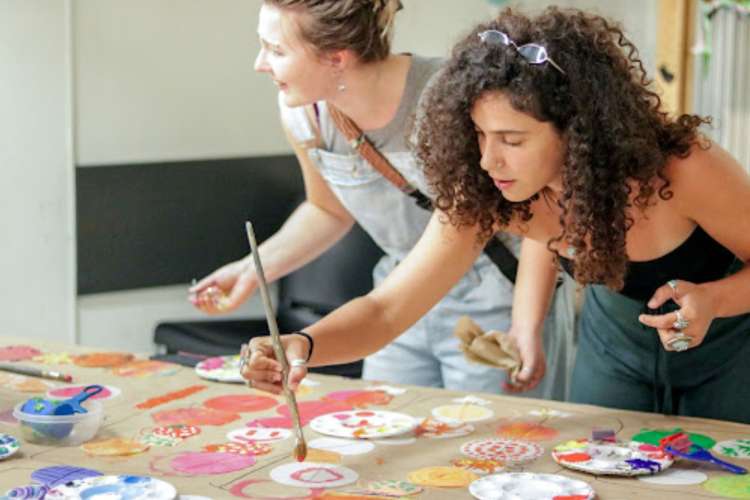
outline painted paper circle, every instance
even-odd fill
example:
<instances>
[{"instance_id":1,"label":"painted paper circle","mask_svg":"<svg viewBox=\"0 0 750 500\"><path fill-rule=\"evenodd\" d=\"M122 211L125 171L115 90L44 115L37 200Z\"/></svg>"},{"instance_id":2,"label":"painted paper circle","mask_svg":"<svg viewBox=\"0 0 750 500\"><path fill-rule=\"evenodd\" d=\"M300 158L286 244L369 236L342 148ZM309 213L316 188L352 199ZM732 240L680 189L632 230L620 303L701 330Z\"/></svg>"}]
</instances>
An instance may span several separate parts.
<instances>
[{"instance_id":1,"label":"painted paper circle","mask_svg":"<svg viewBox=\"0 0 750 500\"><path fill-rule=\"evenodd\" d=\"M331 488L343 486L356 482L359 476L355 471L343 466L323 463L307 462L295 462L285 464L275 468L270 473L270 477L278 483L286 485L307 488Z\"/></svg>"},{"instance_id":2,"label":"painted paper circle","mask_svg":"<svg viewBox=\"0 0 750 500\"><path fill-rule=\"evenodd\" d=\"M523 441L497 438L491 438L491 439L471 441L464 444L461 448L461 453L475 459L488 460L496 460L507 463L523 463L532 461L543 455L544 449L537 444Z\"/></svg>"},{"instance_id":3,"label":"painted paper circle","mask_svg":"<svg viewBox=\"0 0 750 500\"><path fill-rule=\"evenodd\" d=\"M31 473L31 479L51 487L66 483L73 480L102 476L101 472L90 469L71 466L53 466L41 468Z\"/></svg>"},{"instance_id":4,"label":"painted paper circle","mask_svg":"<svg viewBox=\"0 0 750 500\"><path fill-rule=\"evenodd\" d=\"M263 455L270 453L273 449L269 444L256 442L238 443L240 442L227 442L229 443L209 444L203 446L203 451L215 453L228 453L244 455L252 455L256 456Z\"/></svg>"},{"instance_id":5,"label":"painted paper circle","mask_svg":"<svg viewBox=\"0 0 750 500\"><path fill-rule=\"evenodd\" d=\"M476 474L481 475L491 474L501 472L505 469L505 463L499 460L466 458L460 458L451 460L451 465L468 470Z\"/></svg>"},{"instance_id":6,"label":"painted paper circle","mask_svg":"<svg viewBox=\"0 0 750 500\"><path fill-rule=\"evenodd\" d=\"M713 450L722 455L733 458L740 459L750 459L750 439L737 439L733 440L728 440L717 443L713 448Z\"/></svg>"},{"instance_id":7,"label":"painted paper circle","mask_svg":"<svg viewBox=\"0 0 750 500\"><path fill-rule=\"evenodd\" d=\"M490 419L494 416L494 412L490 409L483 406L472 404L455 404L453 405L445 405L437 407L432 410L432 415L439 420L454 423L464 423L484 421Z\"/></svg>"},{"instance_id":8,"label":"painted paper circle","mask_svg":"<svg viewBox=\"0 0 750 500\"><path fill-rule=\"evenodd\" d=\"M666 485L689 485L700 484L706 481L709 477L704 473L697 470L690 470L680 469L672 467L668 470L662 472L658 474L638 477L638 480L651 484Z\"/></svg>"},{"instance_id":9,"label":"painted paper circle","mask_svg":"<svg viewBox=\"0 0 750 500\"><path fill-rule=\"evenodd\" d=\"M653 474L663 471L672 465L673 461L672 457L659 449L639 442L632 441L627 443L603 441L593 441L586 439L578 439L559 444L552 451L552 457L558 464L571 469L598 475L607 475L630 476Z\"/></svg>"},{"instance_id":10,"label":"painted paper circle","mask_svg":"<svg viewBox=\"0 0 750 500\"><path fill-rule=\"evenodd\" d=\"M23 345L12 345L8 346L0 347L0 361L20 361L27 360L42 354L41 351L31 346Z\"/></svg>"},{"instance_id":11,"label":"painted paper circle","mask_svg":"<svg viewBox=\"0 0 750 500\"><path fill-rule=\"evenodd\" d=\"M77 395L82 392L84 388L89 385L74 385L72 386L66 386L53 389L48 391L46 395L48 399L67 399ZM89 398L90 399L106 400L115 398L121 394L121 390L115 386L103 385L103 390L100 392Z\"/></svg>"},{"instance_id":12,"label":"painted paper circle","mask_svg":"<svg viewBox=\"0 0 750 500\"><path fill-rule=\"evenodd\" d=\"M392 401L393 396L383 391L365 390L346 390L340 391L332 392L320 398L325 401L341 402L355 408L363 409L373 405L386 406Z\"/></svg>"},{"instance_id":13,"label":"painted paper circle","mask_svg":"<svg viewBox=\"0 0 750 500\"><path fill-rule=\"evenodd\" d=\"M521 473L503 473L490 475L477 480L469 485L469 492L476 498L480 500L513 500L521 498L526 498L538 500L551 500L557 498L574 498L578 500L587 500L595 498L595 493L592 487L586 482L555 474L546 474L523 472Z\"/></svg>"},{"instance_id":14,"label":"painted paper circle","mask_svg":"<svg viewBox=\"0 0 750 500\"><path fill-rule=\"evenodd\" d=\"M144 444L150 447L156 446L163 447L173 447L183 443L184 439L175 437L157 435L152 433L145 433L139 437L139 441Z\"/></svg>"},{"instance_id":15,"label":"painted paper circle","mask_svg":"<svg viewBox=\"0 0 750 500\"><path fill-rule=\"evenodd\" d=\"M472 424L460 422L446 422L433 418L428 417L422 420L416 428L415 433L416 436L436 439L441 439L459 437L463 437L473 433L475 429Z\"/></svg>"},{"instance_id":16,"label":"painted paper circle","mask_svg":"<svg viewBox=\"0 0 750 500\"><path fill-rule=\"evenodd\" d=\"M335 437L354 438L362 439L367 438L380 438L398 435L410 432L418 425L417 420L410 416L402 413L370 410L355 410L328 414L317 417L310 422L310 427L317 432Z\"/></svg>"},{"instance_id":17,"label":"painted paper circle","mask_svg":"<svg viewBox=\"0 0 750 500\"><path fill-rule=\"evenodd\" d=\"M120 475L118 476L101 476L75 480L51 489L46 495L45 500L69 500L93 498L99 496L114 500L118 499L127 500L174 500L177 495L175 487L165 481L151 477Z\"/></svg>"},{"instance_id":18,"label":"painted paper circle","mask_svg":"<svg viewBox=\"0 0 750 500\"><path fill-rule=\"evenodd\" d=\"M272 442L285 440L290 437L292 433L289 429L281 428L267 428L259 427L255 428L247 427L245 428L237 429L230 431L227 435L227 437L230 441L243 443L246 442L253 442L257 441L262 442Z\"/></svg>"},{"instance_id":19,"label":"painted paper circle","mask_svg":"<svg viewBox=\"0 0 750 500\"><path fill-rule=\"evenodd\" d=\"M675 428L673 429L643 429L632 437L631 440L650 444L656 446L660 445L660 439L676 433L683 432L682 428ZM696 445L706 449L710 449L717 443L714 439L705 435L685 431L690 441Z\"/></svg>"},{"instance_id":20,"label":"painted paper circle","mask_svg":"<svg viewBox=\"0 0 750 500\"><path fill-rule=\"evenodd\" d=\"M534 422L514 422L501 425L494 431L498 437L513 439L519 439L527 441L543 441L555 439L560 433L554 428L543 426Z\"/></svg>"},{"instance_id":21,"label":"painted paper circle","mask_svg":"<svg viewBox=\"0 0 750 500\"><path fill-rule=\"evenodd\" d=\"M230 453L204 452L184 452L177 455L170 460L170 467L177 472L189 475L219 475L234 472L248 468L254 465L256 462L255 456Z\"/></svg>"},{"instance_id":22,"label":"painted paper circle","mask_svg":"<svg viewBox=\"0 0 750 500\"><path fill-rule=\"evenodd\" d=\"M204 401L203 406L212 409L237 413L258 412L267 410L276 406L278 402L274 397L246 394L244 395L227 395L215 397Z\"/></svg>"},{"instance_id":23,"label":"painted paper circle","mask_svg":"<svg viewBox=\"0 0 750 500\"><path fill-rule=\"evenodd\" d=\"M180 367L178 364L155 360L134 360L127 363L117 366L112 369L112 373L117 376L141 378L151 376L164 376L176 374Z\"/></svg>"},{"instance_id":24,"label":"painted paper circle","mask_svg":"<svg viewBox=\"0 0 750 500\"><path fill-rule=\"evenodd\" d=\"M702 484L703 488L711 492L724 497L746 499L750 498L750 476L746 475L730 475L717 477L710 479Z\"/></svg>"},{"instance_id":25,"label":"painted paper circle","mask_svg":"<svg viewBox=\"0 0 750 500\"><path fill-rule=\"evenodd\" d=\"M94 368L108 368L118 366L126 363L134 359L134 355L129 353L111 352L94 352L73 356L73 362L78 366Z\"/></svg>"},{"instance_id":26,"label":"painted paper circle","mask_svg":"<svg viewBox=\"0 0 750 500\"><path fill-rule=\"evenodd\" d=\"M467 486L479 478L477 475L467 470L456 467L437 466L435 467L427 467L413 471L408 474L408 480L412 483L422 486L430 486L444 488L462 488Z\"/></svg>"},{"instance_id":27,"label":"painted paper circle","mask_svg":"<svg viewBox=\"0 0 750 500\"><path fill-rule=\"evenodd\" d=\"M204 408L193 407L189 408L179 408L157 412L152 414L152 418L156 423L164 425L171 425L178 424L200 426L200 425L217 426L222 426L239 419L239 414Z\"/></svg>"},{"instance_id":28,"label":"painted paper circle","mask_svg":"<svg viewBox=\"0 0 750 500\"><path fill-rule=\"evenodd\" d=\"M20 448L20 443L14 436L7 434L0 433L0 460L7 458L15 454Z\"/></svg>"},{"instance_id":29,"label":"painted paper circle","mask_svg":"<svg viewBox=\"0 0 750 500\"><path fill-rule=\"evenodd\" d=\"M110 439L86 443L80 446L87 454L97 456L127 456L142 453L148 450L149 446L143 442L121 438L112 438Z\"/></svg>"},{"instance_id":30,"label":"painted paper circle","mask_svg":"<svg viewBox=\"0 0 750 500\"><path fill-rule=\"evenodd\" d=\"M221 356L209 358L198 363L195 368L196 374L201 378L213 381L232 383L245 383L240 373L240 355L233 355L231 356Z\"/></svg>"},{"instance_id":31,"label":"painted paper circle","mask_svg":"<svg viewBox=\"0 0 750 500\"><path fill-rule=\"evenodd\" d=\"M157 436L185 439L202 433L200 427L191 425L177 424L164 426L156 427L151 430L151 433Z\"/></svg>"},{"instance_id":32,"label":"painted paper circle","mask_svg":"<svg viewBox=\"0 0 750 500\"><path fill-rule=\"evenodd\" d=\"M318 438L307 443L309 447L327 451L335 452L341 455L357 455L369 453L371 451L375 448L374 444L368 441L333 438Z\"/></svg>"},{"instance_id":33,"label":"painted paper circle","mask_svg":"<svg viewBox=\"0 0 750 500\"><path fill-rule=\"evenodd\" d=\"M395 497L403 497L416 495L422 492L423 488L415 484L409 482L396 480L378 480L369 483L366 488L371 494Z\"/></svg>"}]
</instances>

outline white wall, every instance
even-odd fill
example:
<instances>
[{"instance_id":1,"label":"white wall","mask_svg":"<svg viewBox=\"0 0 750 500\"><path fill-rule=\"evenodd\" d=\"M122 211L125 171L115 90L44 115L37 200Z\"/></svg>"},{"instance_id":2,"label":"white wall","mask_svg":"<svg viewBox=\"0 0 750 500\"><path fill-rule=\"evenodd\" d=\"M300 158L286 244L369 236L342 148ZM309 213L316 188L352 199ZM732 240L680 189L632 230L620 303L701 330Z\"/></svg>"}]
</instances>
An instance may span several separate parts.
<instances>
[{"instance_id":1,"label":"white wall","mask_svg":"<svg viewBox=\"0 0 750 500\"><path fill-rule=\"evenodd\" d=\"M153 328L159 320L197 317L197 313L186 303L184 286L134 290L75 298L75 268L72 153L79 166L276 154L290 152L277 125L275 89L264 75L255 75L251 67L258 48L256 32L258 0L0 0L0 202L3 242L0 248L4 286L0 287L0 333L71 340L78 336L83 343L142 351L150 350ZM494 11L485 0L405 0L405 9L398 15L395 50L445 56L453 43L476 22L486 19ZM557 1L582 6L603 5L602 12L622 20L647 58L654 52L655 3L647 0L625 2ZM238 314L259 316L262 310L257 299ZM524 9L537 9L548 2L529 0L520 2ZM74 97L72 112L68 105L71 93Z\"/></svg>"},{"instance_id":2,"label":"white wall","mask_svg":"<svg viewBox=\"0 0 750 500\"><path fill-rule=\"evenodd\" d=\"M74 264L73 172L69 100L70 51L67 12L69 0L1 0L0 5L0 235L0 335L14 335L37 339L74 340L75 269Z\"/></svg>"}]
</instances>

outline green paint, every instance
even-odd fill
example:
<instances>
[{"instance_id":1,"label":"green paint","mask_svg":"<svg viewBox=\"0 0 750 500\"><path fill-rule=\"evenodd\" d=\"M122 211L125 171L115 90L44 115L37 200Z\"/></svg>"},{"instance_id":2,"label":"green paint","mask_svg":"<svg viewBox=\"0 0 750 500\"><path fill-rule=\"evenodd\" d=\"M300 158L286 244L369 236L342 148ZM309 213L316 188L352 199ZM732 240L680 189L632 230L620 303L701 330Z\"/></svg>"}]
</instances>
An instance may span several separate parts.
<instances>
[{"instance_id":1,"label":"green paint","mask_svg":"<svg viewBox=\"0 0 750 500\"><path fill-rule=\"evenodd\" d=\"M727 498L731 498L750 499L750 477L746 476L721 476L709 480L703 484L703 487L710 492L720 495Z\"/></svg>"},{"instance_id":2,"label":"green paint","mask_svg":"<svg viewBox=\"0 0 750 500\"><path fill-rule=\"evenodd\" d=\"M634 435L631 439L634 441L646 443L656 446L659 446L660 439L679 432L683 432L682 428L668 429L649 429L643 428L641 432ZM715 440L705 435L687 432L689 439L693 444L703 448L710 449L716 444Z\"/></svg>"}]
</instances>

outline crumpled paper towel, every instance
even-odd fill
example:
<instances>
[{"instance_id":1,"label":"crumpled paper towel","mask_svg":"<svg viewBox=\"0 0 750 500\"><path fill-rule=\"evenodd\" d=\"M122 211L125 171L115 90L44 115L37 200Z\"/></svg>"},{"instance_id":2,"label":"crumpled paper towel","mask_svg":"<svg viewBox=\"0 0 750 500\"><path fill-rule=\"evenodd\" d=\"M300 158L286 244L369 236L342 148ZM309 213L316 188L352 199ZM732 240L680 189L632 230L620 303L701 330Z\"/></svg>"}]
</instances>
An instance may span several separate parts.
<instances>
[{"instance_id":1,"label":"crumpled paper towel","mask_svg":"<svg viewBox=\"0 0 750 500\"><path fill-rule=\"evenodd\" d=\"M454 334L460 341L460 348L468 360L508 371L513 382L521 368L521 358L515 343L506 332L492 330L485 333L469 316L463 316L459 320L454 330Z\"/></svg>"}]
</instances>

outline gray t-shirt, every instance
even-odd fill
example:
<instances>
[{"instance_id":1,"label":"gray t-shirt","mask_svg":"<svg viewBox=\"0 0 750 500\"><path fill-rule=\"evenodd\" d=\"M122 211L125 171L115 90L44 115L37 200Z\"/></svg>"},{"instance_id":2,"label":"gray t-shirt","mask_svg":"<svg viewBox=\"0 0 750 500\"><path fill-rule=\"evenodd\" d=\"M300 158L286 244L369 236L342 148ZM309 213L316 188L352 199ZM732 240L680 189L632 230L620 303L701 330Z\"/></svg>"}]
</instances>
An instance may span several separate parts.
<instances>
[{"instance_id":1,"label":"gray t-shirt","mask_svg":"<svg viewBox=\"0 0 750 500\"><path fill-rule=\"evenodd\" d=\"M403 152L409 150L407 139L422 92L431 78L444 63L444 59L434 57L430 58L412 55L412 60L407 75L407 80L402 98L394 118L382 128L365 131L368 138L374 146L382 152ZM338 154L352 154L352 149L345 138L336 128L328 113L321 113L321 133L326 150Z\"/></svg>"}]
</instances>

